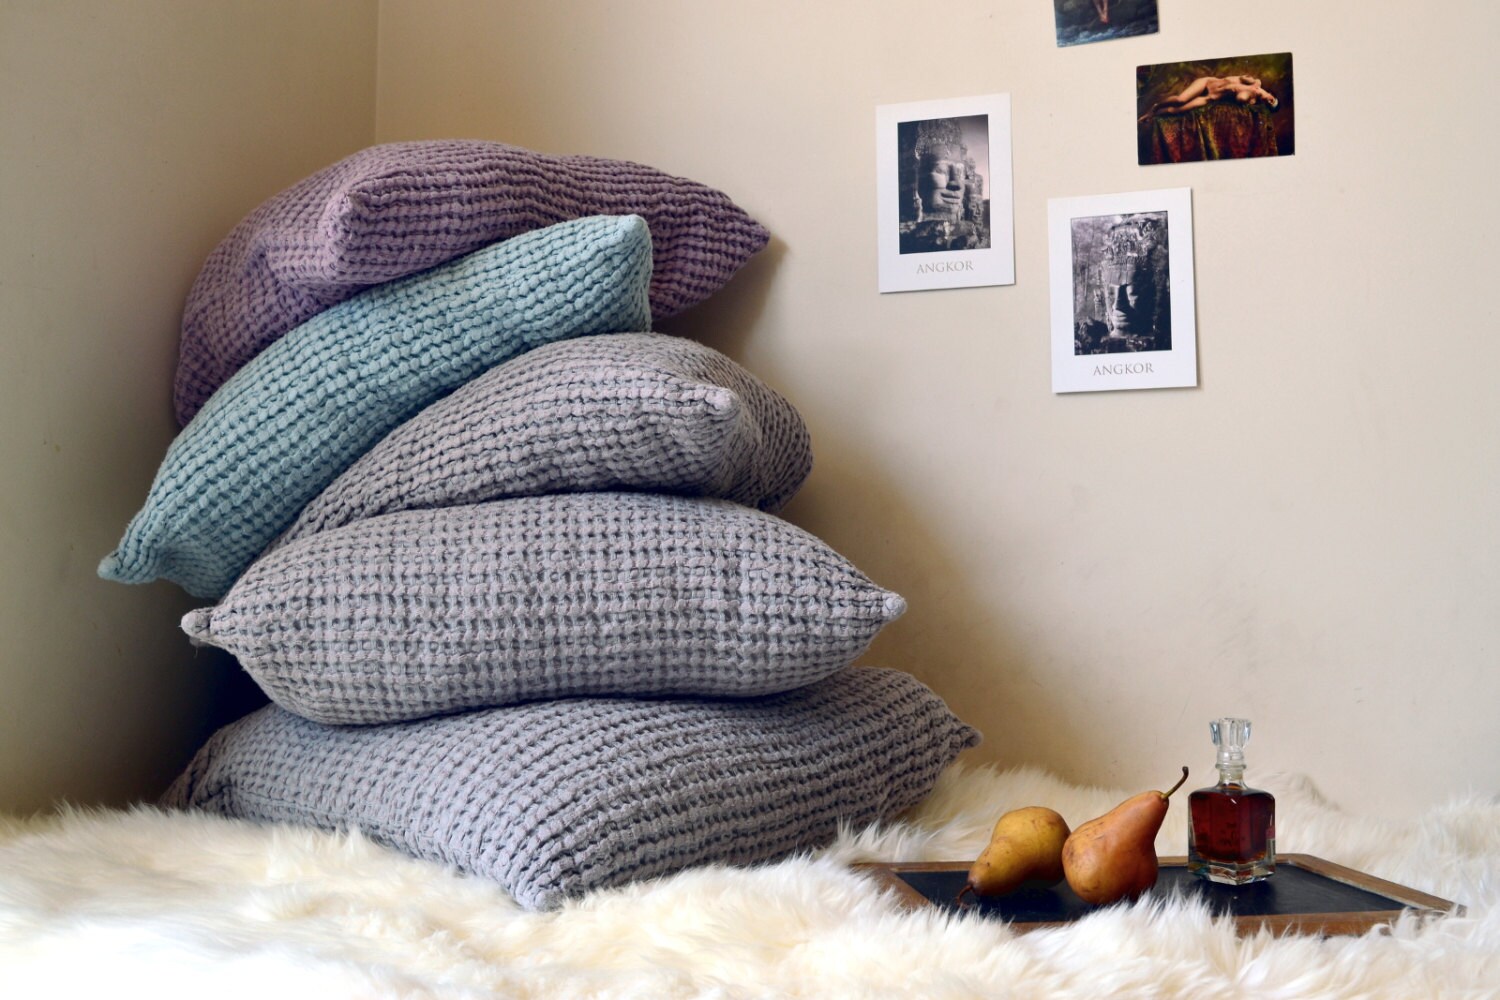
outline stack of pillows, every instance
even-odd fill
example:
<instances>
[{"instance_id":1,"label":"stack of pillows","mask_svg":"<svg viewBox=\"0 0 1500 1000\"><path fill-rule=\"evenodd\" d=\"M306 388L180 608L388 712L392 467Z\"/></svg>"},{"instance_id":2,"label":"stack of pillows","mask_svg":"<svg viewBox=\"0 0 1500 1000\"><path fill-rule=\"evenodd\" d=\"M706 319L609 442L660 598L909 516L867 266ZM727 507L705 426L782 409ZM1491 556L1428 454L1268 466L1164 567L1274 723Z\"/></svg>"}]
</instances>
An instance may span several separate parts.
<instances>
[{"instance_id":1,"label":"stack of pillows","mask_svg":"<svg viewBox=\"0 0 1500 1000\"><path fill-rule=\"evenodd\" d=\"M766 231L719 191L636 164L585 157L555 157L485 141L396 143L367 149L276 195L245 218L208 258L187 302L175 402L185 428L171 446L145 503L99 573L129 583L164 578L213 603L184 617L189 637L230 651L272 702L214 734L167 793L166 804L330 829L353 828L400 850L497 881L528 908L702 863L754 863L828 841L841 825L880 821L916 803L975 734L907 672L851 665L905 605L816 538L776 516L812 468L807 428L791 403L726 356L693 341L651 332L652 322L706 299L767 241Z\"/></svg>"}]
</instances>

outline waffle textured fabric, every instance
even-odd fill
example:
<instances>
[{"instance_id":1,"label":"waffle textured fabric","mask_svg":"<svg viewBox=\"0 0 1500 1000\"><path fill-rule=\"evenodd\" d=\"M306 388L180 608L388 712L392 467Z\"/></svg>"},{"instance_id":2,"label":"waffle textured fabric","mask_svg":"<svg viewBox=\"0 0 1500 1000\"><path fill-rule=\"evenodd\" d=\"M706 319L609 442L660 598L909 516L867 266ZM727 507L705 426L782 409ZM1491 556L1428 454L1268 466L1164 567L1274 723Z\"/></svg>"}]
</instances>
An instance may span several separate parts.
<instances>
[{"instance_id":1,"label":"waffle textured fabric","mask_svg":"<svg viewBox=\"0 0 1500 1000\"><path fill-rule=\"evenodd\" d=\"M780 518L729 501L642 493L582 493L508 499L464 506L387 514L300 539L259 558L217 606L187 613L182 627L193 640L229 650L273 700L302 716L331 724L369 724L532 700L582 695L764 695L816 682L854 661L885 625L906 610L902 597L877 586L825 543Z\"/></svg>"},{"instance_id":2,"label":"waffle textured fabric","mask_svg":"<svg viewBox=\"0 0 1500 1000\"><path fill-rule=\"evenodd\" d=\"M134 584L166 577L200 598L216 599L314 497L390 430L490 367L535 347L575 336L650 328L646 289L651 267L651 241L645 222L636 216L586 218L528 233L414 276L372 288L316 316L268 349L226 383L171 445L143 506L130 523L118 548L100 563L100 576Z\"/></svg>"},{"instance_id":3,"label":"waffle textured fabric","mask_svg":"<svg viewBox=\"0 0 1500 1000\"><path fill-rule=\"evenodd\" d=\"M498 143L468 139L387 144L371 147L330 166L267 200L239 223L207 258L185 304L174 398L179 421L185 424L220 384L283 333L368 286L399 278L524 232L591 215L640 215L647 221L656 248L650 291L651 308L659 320L707 298L768 242L766 230L719 190L636 163L583 156L553 156Z\"/></svg>"},{"instance_id":4,"label":"waffle textured fabric","mask_svg":"<svg viewBox=\"0 0 1500 1000\"><path fill-rule=\"evenodd\" d=\"M977 733L954 716L940 698L906 672L874 667L852 667L816 684L781 695L742 700L561 699L400 724L327 728L270 704L213 735L163 797L164 806L335 830L353 828L397 850L497 882L527 909L547 909L593 889L617 886L703 864L753 864L825 844L834 838L841 823L857 827L888 820L922 800L957 754L980 741Z\"/></svg>"},{"instance_id":5,"label":"waffle textured fabric","mask_svg":"<svg viewBox=\"0 0 1500 1000\"><path fill-rule=\"evenodd\" d=\"M451 506L511 497L566 492L633 490L719 497L767 511L778 511L803 483L813 467L810 438L798 410L739 364L705 345L677 337L645 332L584 337L547 345L500 364L392 431L306 506L277 544L391 511Z\"/></svg>"}]
</instances>

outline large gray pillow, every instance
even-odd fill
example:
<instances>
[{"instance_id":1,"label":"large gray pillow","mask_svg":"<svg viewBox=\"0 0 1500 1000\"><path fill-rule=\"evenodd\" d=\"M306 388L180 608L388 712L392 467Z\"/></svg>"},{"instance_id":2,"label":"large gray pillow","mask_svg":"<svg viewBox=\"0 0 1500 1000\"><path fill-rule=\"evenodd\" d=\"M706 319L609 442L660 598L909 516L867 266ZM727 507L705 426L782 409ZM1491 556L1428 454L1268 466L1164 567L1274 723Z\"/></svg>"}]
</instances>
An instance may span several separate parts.
<instances>
[{"instance_id":1,"label":"large gray pillow","mask_svg":"<svg viewBox=\"0 0 1500 1000\"><path fill-rule=\"evenodd\" d=\"M905 610L903 598L877 586L818 538L772 515L723 500L638 493L582 493L509 499L465 506L388 514L306 537L274 550L252 565L218 606L188 613L182 627L194 640L228 649L274 701L299 714L325 723L366 724L563 696L691 694L749 696L779 692L816 681L853 662L885 624Z\"/></svg>"},{"instance_id":2,"label":"large gray pillow","mask_svg":"<svg viewBox=\"0 0 1500 1000\"><path fill-rule=\"evenodd\" d=\"M726 356L702 344L657 333L628 333L585 337L543 346L496 366L392 431L305 507L279 544L390 511L458 505L514 496L625 489L720 497L769 511L779 510L804 482L813 465L809 435L798 411L783 397Z\"/></svg>"},{"instance_id":3,"label":"large gray pillow","mask_svg":"<svg viewBox=\"0 0 1500 1000\"><path fill-rule=\"evenodd\" d=\"M271 704L215 733L169 790L163 804L247 819L293 823L329 830L356 828L379 843L498 882L526 908L550 908L592 889L621 885L705 863L750 864L828 843L843 823L859 826L891 818L924 798L945 766L980 738L932 692L905 672L851 667L819 683L783 695L744 700L565 699L373 727L322 727Z\"/></svg>"},{"instance_id":4,"label":"large gray pillow","mask_svg":"<svg viewBox=\"0 0 1500 1000\"><path fill-rule=\"evenodd\" d=\"M682 311L716 291L768 241L768 232L720 190L645 165L587 156L553 155L483 140L434 140L373 145L323 169L268 199L243 219L208 256L188 296L184 310L175 393L176 416L184 425L220 385L281 335L360 290L432 267L494 242L565 221L595 215L640 215L650 228L655 257L650 282L650 308L658 320Z\"/></svg>"}]
</instances>

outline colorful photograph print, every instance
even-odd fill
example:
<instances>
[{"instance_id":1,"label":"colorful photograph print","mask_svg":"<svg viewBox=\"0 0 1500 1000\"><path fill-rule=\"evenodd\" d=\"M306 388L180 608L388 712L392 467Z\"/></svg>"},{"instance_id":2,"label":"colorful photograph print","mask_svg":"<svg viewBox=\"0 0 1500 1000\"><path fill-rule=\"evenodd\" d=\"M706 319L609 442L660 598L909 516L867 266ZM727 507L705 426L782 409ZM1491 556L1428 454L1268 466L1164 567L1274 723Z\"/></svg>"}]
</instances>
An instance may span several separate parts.
<instances>
[{"instance_id":1,"label":"colorful photograph print","mask_svg":"<svg viewBox=\"0 0 1500 1000\"><path fill-rule=\"evenodd\" d=\"M1057 46L1062 47L1155 33L1159 30L1157 0L1054 0Z\"/></svg>"},{"instance_id":2,"label":"colorful photograph print","mask_svg":"<svg viewBox=\"0 0 1500 1000\"><path fill-rule=\"evenodd\" d=\"M1141 165L1294 155L1295 143L1292 53L1276 53L1139 66L1136 78L1138 161Z\"/></svg>"},{"instance_id":3,"label":"colorful photograph print","mask_svg":"<svg viewBox=\"0 0 1500 1000\"><path fill-rule=\"evenodd\" d=\"M1054 393L1191 386L1197 385L1196 337L1190 189L1176 189L1049 200L1048 210L1052 329L1052 378Z\"/></svg>"}]
</instances>

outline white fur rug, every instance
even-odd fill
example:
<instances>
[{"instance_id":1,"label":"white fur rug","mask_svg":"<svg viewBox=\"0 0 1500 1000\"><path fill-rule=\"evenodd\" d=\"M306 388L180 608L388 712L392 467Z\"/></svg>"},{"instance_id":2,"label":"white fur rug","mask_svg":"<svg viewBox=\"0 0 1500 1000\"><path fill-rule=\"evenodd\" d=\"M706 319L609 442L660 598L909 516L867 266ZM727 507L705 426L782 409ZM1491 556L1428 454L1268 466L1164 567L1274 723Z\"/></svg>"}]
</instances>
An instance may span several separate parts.
<instances>
[{"instance_id":1,"label":"white fur rug","mask_svg":"<svg viewBox=\"0 0 1500 1000\"><path fill-rule=\"evenodd\" d=\"M976 856L1000 812L1027 804L1051 805L1075 826L1140 790L1077 789L1036 771L954 767L925 804L898 826L849 834L827 851L752 870L705 869L593 896L552 914L525 913L493 886L385 851L362 839L155 811L72 812L46 819L0 821L0 997L314 998L715 998L1095 998L1099 997L1352 998L1500 997L1500 802L1475 798L1452 802L1406 824L1346 816L1298 777L1266 776L1259 783L1277 795L1279 850L1313 854L1467 905L1467 916L1400 923L1359 937L1236 937L1229 924L1178 900L1103 910L1067 928L1016 935L998 921L906 912L843 866L855 860L954 860ZM1185 808L1175 799L1157 846L1162 855L1185 854Z\"/></svg>"}]
</instances>

